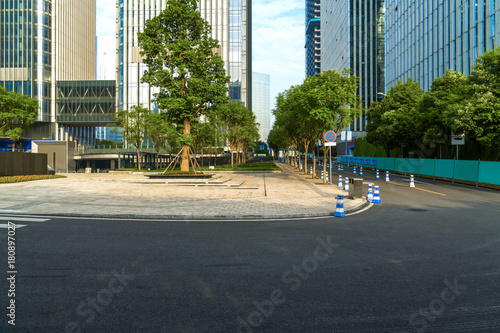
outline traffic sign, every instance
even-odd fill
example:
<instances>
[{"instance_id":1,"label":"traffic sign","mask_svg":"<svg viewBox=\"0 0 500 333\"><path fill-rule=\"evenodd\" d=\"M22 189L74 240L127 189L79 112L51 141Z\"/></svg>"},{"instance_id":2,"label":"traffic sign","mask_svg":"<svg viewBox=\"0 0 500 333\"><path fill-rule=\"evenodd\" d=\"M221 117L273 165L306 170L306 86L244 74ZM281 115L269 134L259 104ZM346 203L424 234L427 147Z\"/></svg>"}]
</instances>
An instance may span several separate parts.
<instances>
[{"instance_id":1,"label":"traffic sign","mask_svg":"<svg viewBox=\"0 0 500 333\"><path fill-rule=\"evenodd\" d=\"M324 136L325 141L326 143L333 142L335 141L336 137L336 135L334 131L327 131Z\"/></svg>"}]
</instances>

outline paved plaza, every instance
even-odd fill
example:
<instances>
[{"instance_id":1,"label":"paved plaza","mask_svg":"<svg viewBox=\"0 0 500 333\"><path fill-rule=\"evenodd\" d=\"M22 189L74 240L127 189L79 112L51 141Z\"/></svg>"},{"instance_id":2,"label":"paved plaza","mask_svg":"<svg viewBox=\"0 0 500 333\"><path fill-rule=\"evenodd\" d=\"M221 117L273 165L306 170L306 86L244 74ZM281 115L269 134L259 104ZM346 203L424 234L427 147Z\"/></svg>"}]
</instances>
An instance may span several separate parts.
<instances>
[{"instance_id":1,"label":"paved plaza","mask_svg":"<svg viewBox=\"0 0 500 333\"><path fill-rule=\"evenodd\" d=\"M192 186L167 184L161 180L150 180L141 173L64 174L67 178L0 185L0 213L37 214L78 216L186 219L216 219L279 218L325 216L332 215L336 206L336 195L340 193L347 194L335 185L324 185L320 179L313 179L287 165L278 163L282 173L263 172L247 173L240 172L215 174L214 180L221 180L224 184L209 186ZM345 199L344 204L346 212L352 212L366 206L363 199Z\"/></svg>"}]
</instances>

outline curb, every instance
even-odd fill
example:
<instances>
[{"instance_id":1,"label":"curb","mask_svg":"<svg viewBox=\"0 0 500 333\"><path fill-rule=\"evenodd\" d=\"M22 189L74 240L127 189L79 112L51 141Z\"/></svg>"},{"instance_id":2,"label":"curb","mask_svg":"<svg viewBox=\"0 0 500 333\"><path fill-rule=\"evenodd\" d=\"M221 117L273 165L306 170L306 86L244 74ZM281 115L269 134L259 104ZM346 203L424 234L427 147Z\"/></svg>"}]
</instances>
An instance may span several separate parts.
<instances>
[{"instance_id":1,"label":"curb","mask_svg":"<svg viewBox=\"0 0 500 333\"><path fill-rule=\"evenodd\" d=\"M151 214L117 214L95 213L28 213L16 212L15 215L26 215L66 217L99 218L133 219L140 219L144 220L148 219L155 220L164 220L203 221L217 221L240 220L265 220L278 219L282 220L287 219L324 217L333 217L334 211L327 213L298 214L266 215L208 215L203 216L197 215L173 215ZM357 206L349 208L345 210L345 214L353 213L363 209L369 205L369 202L365 201L363 203ZM9 214L9 212L0 210L0 214Z\"/></svg>"}]
</instances>

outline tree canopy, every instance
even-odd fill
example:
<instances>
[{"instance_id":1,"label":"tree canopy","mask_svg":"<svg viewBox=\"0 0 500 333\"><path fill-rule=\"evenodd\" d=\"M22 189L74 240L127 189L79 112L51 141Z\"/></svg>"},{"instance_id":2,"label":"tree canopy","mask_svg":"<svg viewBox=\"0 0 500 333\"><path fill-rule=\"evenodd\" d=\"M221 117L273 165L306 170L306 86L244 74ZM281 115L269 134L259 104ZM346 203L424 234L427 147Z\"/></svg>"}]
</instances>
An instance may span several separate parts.
<instances>
[{"instance_id":1,"label":"tree canopy","mask_svg":"<svg viewBox=\"0 0 500 333\"><path fill-rule=\"evenodd\" d=\"M15 151L15 143L20 139L23 132L28 131L33 125L38 115L39 104L37 100L28 96L13 92L9 92L2 86L0 86L0 136L5 136L13 141L12 150Z\"/></svg>"}]
</instances>

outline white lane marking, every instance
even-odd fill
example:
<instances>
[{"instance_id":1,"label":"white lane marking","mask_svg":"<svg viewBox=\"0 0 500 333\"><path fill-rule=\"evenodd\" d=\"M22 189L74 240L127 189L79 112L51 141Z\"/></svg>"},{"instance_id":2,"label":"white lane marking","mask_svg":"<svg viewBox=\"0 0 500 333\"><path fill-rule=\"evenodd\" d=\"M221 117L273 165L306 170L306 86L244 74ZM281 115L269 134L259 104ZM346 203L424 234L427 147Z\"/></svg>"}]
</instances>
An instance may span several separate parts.
<instances>
[{"instance_id":1,"label":"white lane marking","mask_svg":"<svg viewBox=\"0 0 500 333\"><path fill-rule=\"evenodd\" d=\"M51 219L34 218L26 217L16 217L4 216L0 216L0 220L9 221L14 221L33 222L45 222Z\"/></svg>"},{"instance_id":2,"label":"white lane marking","mask_svg":"<svg viewBox=\"0 0 500 333\"><path fill-rule=\"evenodd\" d=\"M361 210L351 213L346 214L346 216L349 216L358 214L363 212L369 209L373 206L375 205L372 203L370 203L367 207Z\"/></svg>"},{"instance_id":3,"label":"white lane marking","mask_svg":"<svg viewBox=\"0 0 500 333\"><path fill-rule=\"evenodd\" d=\"M8 224L0 224L0 229L6 229L8 228ZM16 224L15 227L16 229L27 226L25 225L20 225Z\"/></svg>"}]
</instances>

